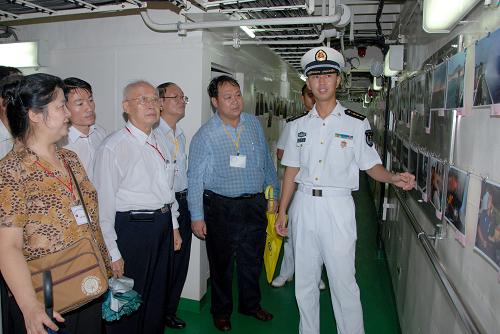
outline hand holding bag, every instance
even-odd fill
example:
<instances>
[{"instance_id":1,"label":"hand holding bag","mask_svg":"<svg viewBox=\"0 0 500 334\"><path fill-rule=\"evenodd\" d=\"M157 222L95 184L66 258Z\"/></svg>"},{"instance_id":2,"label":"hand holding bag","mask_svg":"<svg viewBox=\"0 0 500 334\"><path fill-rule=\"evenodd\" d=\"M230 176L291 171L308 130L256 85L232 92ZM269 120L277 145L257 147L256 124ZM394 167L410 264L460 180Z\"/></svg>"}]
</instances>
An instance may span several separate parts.
<instances>
[{"instance_id":1,"label":"hand holding bag","mask_svg":"<svg viewBox=\"0 0 500 334\"><path fill-rule=\"evenodd\" d=\"M59 251L27 262L31 273L32 281L38 300L43 303L43 271L50 271L52 275L53 285L54 310L60 313L65 313L75 309L95 299L105 293L108 288L107 270L96 240L94 232L90 226L90 217L86 207L77 180L68 164L67 167L69 173L70 173L77 190L79 198L87 219L87 228L90 230L91 238L83 237L68 247Z\"/></svg>"}]
</instances>

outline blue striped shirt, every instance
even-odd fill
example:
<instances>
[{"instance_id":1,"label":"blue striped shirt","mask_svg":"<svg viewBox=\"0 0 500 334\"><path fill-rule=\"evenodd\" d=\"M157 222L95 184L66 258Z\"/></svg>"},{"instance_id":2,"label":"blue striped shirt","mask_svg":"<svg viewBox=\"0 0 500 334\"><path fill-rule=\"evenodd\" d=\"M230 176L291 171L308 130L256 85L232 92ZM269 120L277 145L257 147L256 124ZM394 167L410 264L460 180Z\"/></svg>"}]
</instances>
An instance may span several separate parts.
<instances>
[{"instance_id":1,"label":"blue striped shirt","mask_svg":"<svg viewBox=\"0 0 500 334\"><path fill-rule=\"evenodd\" d=\"M268 184L274 187L274 197L278 199L279 191L279 185L276 172L262 128L256 117L246 113L241 113L239 125L236 129L228 125L224 125L217 112L212 118L199 129L192 139L189 152L188 185L188 203L192 220L204 220L203 205L203 190L209 190L221 195L229 197L236 197L246 194L252 194L262 192ZM240 132L240 155L246 156L246 168L240 168L230 167L230 156L237 154L234 142ZM232 141L228 136L232 135Z\"/></svg>"}]
</instances>

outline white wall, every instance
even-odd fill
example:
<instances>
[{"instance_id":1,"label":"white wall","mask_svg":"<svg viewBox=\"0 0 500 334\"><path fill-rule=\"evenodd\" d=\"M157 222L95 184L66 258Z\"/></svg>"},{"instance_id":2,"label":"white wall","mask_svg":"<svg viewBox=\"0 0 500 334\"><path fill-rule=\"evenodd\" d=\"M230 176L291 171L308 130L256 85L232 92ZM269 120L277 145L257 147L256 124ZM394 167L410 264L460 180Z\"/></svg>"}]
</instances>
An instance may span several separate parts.
<instances>
[{"instance_id":1,"label":"white wall","mask_svg":"<svg viewBox=\"0 0 500 334\"><path fill-rule=\"evenodd\" d=\"M487 333L498 333L500 329L500 294L498 272L482 257L474 250L481 186L481 178L475 175L487 175L496 182L500 182L500 171L496 162L500 161L500 150L498 145L484 145L484 143L497 143L499 139L500 119L489 116L489 111L484 109L471 110L471 103L465 106L465 115L460 119L455 146L454 165L463 170L473 172L469 182L465 222L467 240L464 248L455 239L455 230L446 223L447 235L445 239L437 241L435 247L441 262L454 285L481 325ZM435 276L427 259L405 216L397 206L389 215L390 221L385 223L385 231L384 242L388 256L389 267L391 271L402 331L406 333L466 333L455 313L441 285ZM424 62L444 45L458 35L463 33L465 47L473 46L467 51L467 70L473 69L475 40L481 38L500 27L500 9L486 9L480 4L470 15L465 23L457 27L449 34L426 35L425 38L414 38L422 34L420 25L422 19L411 19L412 23L403 29L409 33L409 41L420 41L407 45L408 51L407 65L409 70L419 69ZM436 221L429 218L425 203L420 203L409 195L406 199L418 221L429 235L433 234ZM473 72L466 74L466 102L472 93ZM397 204L395 197L390 195L389 202ZM417 9L415 15L421 15Z\"/></svg>"},{"instance_id":2,"label":"white wall","mask_svg":"<svg viewBox=\"0 0 500 334\"><path fill-rule=\"evenodd\" d=\"M241 81L247 112L254 113L255 86L261 91L286 97L293 94L291 88L297 93L301 87L301 82L296 72L288 73L290 69L273 53L265 47L243 47L237 50L229 46L222 46L218 35L208 32L188 32L187 37L180 37L175 33L160 33L149 30L138 15L20 26L16 27L20 41L47 40L49 48L48 65L36 70L57 75L63 78L71 76L79 77L92 84L96 103L97 121L109 131L113 131L123 126L121 104L123 87L132 80L143 79L155 85L168 81L176 82L190 99L186 112L186 116L180 123L185 132L188 144L196 131L212 114L206 88L211 78L211 64L219 65L235 74ZM182 296L199 302L207 290L208 265L204 243L193 237L189 272ZM165 22L174 22L178 20L178 16L170 12L158 11L152 13L154 20Z\"/></svg>"}]
</instances>

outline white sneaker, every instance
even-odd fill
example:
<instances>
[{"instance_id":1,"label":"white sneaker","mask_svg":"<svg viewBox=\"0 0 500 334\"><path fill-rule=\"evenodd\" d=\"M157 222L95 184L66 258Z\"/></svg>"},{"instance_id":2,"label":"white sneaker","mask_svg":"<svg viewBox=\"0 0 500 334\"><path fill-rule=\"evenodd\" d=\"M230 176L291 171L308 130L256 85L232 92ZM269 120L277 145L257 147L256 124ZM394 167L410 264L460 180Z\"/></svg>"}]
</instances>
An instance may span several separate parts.
<instances>
[{"instance_id":1,"label":"white sneaker","mask_svg":"<svg viewBox=\"0 0 500 334\"><path fill-rule=\"evenodd\" d=\"M321 290L325 290L326 288L325 282L321 279L319 285L319 289Z\"/></svg>"},{"instance_id":2,"label":"white sneaker","mask_svg":"<svg viewBox=\"0 0 500 334\"><path fill-rule=\"evenodd\" d=\"M283 276L279 275L271 282L271 286L275 287L276 288L283 287L287 281L291 281L290 280Z\"/></svg>"}]
</instances>

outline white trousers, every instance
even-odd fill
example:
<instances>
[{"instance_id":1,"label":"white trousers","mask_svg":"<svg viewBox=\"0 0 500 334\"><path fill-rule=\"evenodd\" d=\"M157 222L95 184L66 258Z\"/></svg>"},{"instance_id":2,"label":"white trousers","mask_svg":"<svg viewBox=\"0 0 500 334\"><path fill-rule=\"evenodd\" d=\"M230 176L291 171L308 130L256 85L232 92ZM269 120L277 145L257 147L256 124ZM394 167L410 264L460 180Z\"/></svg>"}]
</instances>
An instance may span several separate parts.
<instances>
[{"instance_id":1,"label":"white trousers","mask_svg":"<svg viewBox=\"0 0 500 334\"><path fill-rule=\"evenodd\" d=\"M293 236L291 220L289 217L288 226L289 230L287 238L284 239L283 248L284 253L280 269L279 276L282 276L288 279L292 278L294 271L294 257Z\"/></svg>"},{"instance_id":2,"label":"white trousers","mask_svg":"<svg viewBox=\"0 0 500 334\"><path fill-rule=\"evenodd\" d=\"M320 325L319 284L321 277L322 264L325 264L329 282L332 304L337 326L337 334L363 334L364 330L362 310L359 289L355 280L355 247L357 235L356 231L355 210L352 196L346 195L327 197L314 197L307 193L297 191L291 206L293 237L295 248L295 292L300 314L299 334L320 334Z\"/></svg>"}]
</instances>

